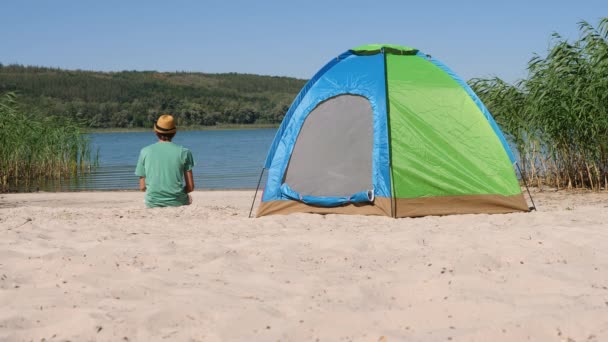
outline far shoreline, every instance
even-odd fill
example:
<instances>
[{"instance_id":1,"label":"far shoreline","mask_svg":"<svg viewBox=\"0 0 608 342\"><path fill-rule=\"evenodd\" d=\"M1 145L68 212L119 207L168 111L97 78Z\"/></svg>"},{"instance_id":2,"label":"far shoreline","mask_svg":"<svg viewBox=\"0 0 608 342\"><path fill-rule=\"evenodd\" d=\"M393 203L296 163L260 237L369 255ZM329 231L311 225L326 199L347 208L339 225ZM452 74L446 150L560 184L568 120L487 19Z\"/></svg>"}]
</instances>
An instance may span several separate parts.
<instances>
[{"instance_id":1,"label":"far shoreline","mask_svg":"<svg viewBox=\"0 0 608 342\"><path fill-rule=\"evenodd\" d=\"M226 130L241 130L264 129L272 128L277 129L280 124L220 124L222 125L208 126L186 126L182 127L178 126L178 131L203 131ZM86 134L97 133L126 133L149 132L153 129L151 125L150 128L143 127L121 128L117 127L113 128L91 128L83 129L82 133Z\"/></svg>"}]
</instances>

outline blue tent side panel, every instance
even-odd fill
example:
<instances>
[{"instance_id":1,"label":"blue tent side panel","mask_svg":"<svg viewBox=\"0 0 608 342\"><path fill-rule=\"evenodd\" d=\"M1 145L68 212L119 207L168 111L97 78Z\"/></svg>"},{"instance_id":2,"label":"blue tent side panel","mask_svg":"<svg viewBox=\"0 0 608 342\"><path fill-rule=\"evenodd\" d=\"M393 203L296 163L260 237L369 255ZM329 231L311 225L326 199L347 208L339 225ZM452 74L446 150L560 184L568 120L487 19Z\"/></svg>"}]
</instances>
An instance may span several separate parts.
<instances>
[{"instance_id":1,"label":"blue tent side panel","mask_svg":"<svg viewBox=\"0 0 608 342\"><path fill-rule=\"evenodd\" d=\"M389 151L386 110L386 93L384 56L380 54L368 56L360 56L347 52L330 62L315 75L305 86L294 101L282 122L269 151L265 166L268 170L268 177L262 201L285 200L290 198L283 195L281 191L282 182L296 141L301 128L309 113L322 102L336 96L346 94L361 95L369 100L373 111L374 133L372 153L372 182L375 195L381 197L390 197Z\"/></svg>"},{"instance_id":2,"label":"blue tent side panel","mask_svg":"<svg viewBox=\"0 0 608 342\"><path fill-rule=\"evenodd\" d=\"M504 149L512 163L515 163L515 158L508 143L499 127L491 114L479 98L465 81L463 80L448 67L440 61L422 52L418 51L417 56L428 60L435 65L446 72L449 76L461 85L466 92L471 98L489 122L493 130L501 142Z\"/></svg>"},{"instance_id":3,"label":"blue tent side panel","mask_svg":"<svg viewBox=\"0 0 608 342\"><path fill-rule=\"evenodd\" d=\"M335 65L352 54L349 50L329 62L312 77L303 87L292 103L288 111L285 115L276 133L273 141L269 149L265 163L263 168L270 168L278 143L282 138L288 123L289 123L294 112L299 105L306 96L310 90L323 75Z\"/></svg>"}]
</instances>

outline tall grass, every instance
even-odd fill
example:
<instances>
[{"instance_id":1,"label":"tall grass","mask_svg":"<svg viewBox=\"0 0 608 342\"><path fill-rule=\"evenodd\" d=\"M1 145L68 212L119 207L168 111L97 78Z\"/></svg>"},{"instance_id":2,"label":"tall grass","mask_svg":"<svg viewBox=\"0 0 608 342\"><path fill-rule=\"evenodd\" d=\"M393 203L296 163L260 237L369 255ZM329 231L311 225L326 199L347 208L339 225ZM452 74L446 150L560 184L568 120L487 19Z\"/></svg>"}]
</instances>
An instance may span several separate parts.
<instances>
[{"instance_id":1,"label":"tall grass","mask_svg":"<svg viewBox=\"0 0 608 342\"><path fill-rule=\"evenodd\" d=\"M41 117L24 113L20 108L13 93L8 93L0 96L0 192L22 189L32 189L38 187L47 180L75 177L82 173L90 171L91 161L90 145L88 139L80 133L80 129L76 125L56 117Z\"/></svg>"},{"instance_id":2,"label":"tall grass","mask_svg":"<svg viewBox=\"0 0 608 342\"><path fill-rule=\"evenodd\" d=\"M512 140L519 150L522 175L529 183L539 186L547 185L558 188L584 188L598 190L608 190L608 17L601 19L596 28L584 20L579 23L580 38L572 43L557 34L553 34L553 43L546 57L534 56L528 63L528 78L511 85L498 78L472 80L470 84L486 105L504 131Z\"/></svg>"}]
</instances>

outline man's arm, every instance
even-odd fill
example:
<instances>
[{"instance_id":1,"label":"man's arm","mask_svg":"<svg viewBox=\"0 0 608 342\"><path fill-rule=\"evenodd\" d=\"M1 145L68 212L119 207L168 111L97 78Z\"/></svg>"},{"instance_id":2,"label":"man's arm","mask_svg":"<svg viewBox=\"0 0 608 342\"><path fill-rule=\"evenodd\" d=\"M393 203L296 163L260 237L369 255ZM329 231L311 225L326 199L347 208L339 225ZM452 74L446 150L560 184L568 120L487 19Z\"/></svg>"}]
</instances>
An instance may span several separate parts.
<instances>
[{"instance_id":1,"label":"man's arm","mask_svg":"<svg viewBox=\"0 0 608 342\"><path fill-rule=\"evenodd\" d=\"M141 192L146 191L145 177L140 177L139 180L139 186Z\"/></svg>"},{"instance_id":2,"label":"man's arm","mask_svg":"<svg viewBox=\"0 0 608 342\"><path fill-rule=\"evenodd\" d=\"M185 183L186 183L184 190L187 193L189 193L193 191L194 189L194 183L192 170L189 170L184 172Z\"/></svg>"}]
</instances>

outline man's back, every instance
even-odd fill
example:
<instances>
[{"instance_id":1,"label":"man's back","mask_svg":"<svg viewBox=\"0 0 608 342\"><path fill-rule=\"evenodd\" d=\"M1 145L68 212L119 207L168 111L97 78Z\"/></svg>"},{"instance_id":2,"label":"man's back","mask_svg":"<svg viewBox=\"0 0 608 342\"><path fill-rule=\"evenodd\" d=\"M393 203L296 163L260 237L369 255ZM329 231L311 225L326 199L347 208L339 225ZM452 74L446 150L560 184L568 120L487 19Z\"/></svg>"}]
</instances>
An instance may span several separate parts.
<instances>
[{"instance_id":1,"label":"man's back","mask_svg":"<svg viewBox=\"0 0 608 342\"><path fill-rule=\"evenodd\" d=\"M188 204L188 196L183 188L184 172L191 170L194 165L192 154L188 149L171 142L158 142L142 149L139 158L135 173L141 177L145 177L146 191L146 195L145 202L147 207L179 206Z\"/></svg>"}]
</instances>

